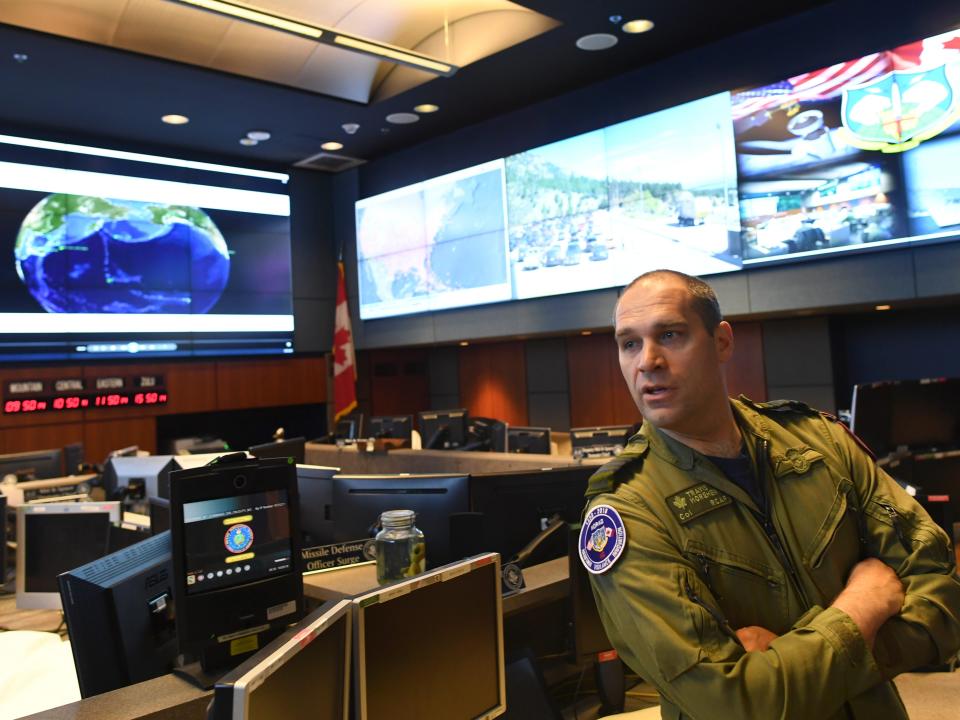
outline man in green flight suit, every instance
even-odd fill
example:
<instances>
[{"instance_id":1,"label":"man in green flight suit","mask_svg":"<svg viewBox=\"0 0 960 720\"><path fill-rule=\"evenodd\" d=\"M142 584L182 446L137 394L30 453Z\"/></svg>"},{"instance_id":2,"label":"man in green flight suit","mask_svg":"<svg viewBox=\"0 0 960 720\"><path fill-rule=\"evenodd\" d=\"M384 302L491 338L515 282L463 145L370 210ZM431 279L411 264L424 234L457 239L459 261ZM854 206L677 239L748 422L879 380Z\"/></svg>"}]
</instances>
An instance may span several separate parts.
<instances>
[{"instance_id":1,"label":"man in green flight suit","mask_svg":"<svg viewBox=\"0 0 960 720\"><path fill-rule=\"evenodd\" d=\"M733 336L710 287L698 279L670 271L655 271L637 278L621 295L614 314L621 370L645 423L621 455L592 476L579 548L608 636L626 664L660 689L662 718L724 719L885 720L908 717L891 679L901 672L950 659L960 647L960 589L951 542L920 506L899 487L837 421L796 402L757 403L728 399L722 366L733 354Z\"/></svg>"}]
</instances>

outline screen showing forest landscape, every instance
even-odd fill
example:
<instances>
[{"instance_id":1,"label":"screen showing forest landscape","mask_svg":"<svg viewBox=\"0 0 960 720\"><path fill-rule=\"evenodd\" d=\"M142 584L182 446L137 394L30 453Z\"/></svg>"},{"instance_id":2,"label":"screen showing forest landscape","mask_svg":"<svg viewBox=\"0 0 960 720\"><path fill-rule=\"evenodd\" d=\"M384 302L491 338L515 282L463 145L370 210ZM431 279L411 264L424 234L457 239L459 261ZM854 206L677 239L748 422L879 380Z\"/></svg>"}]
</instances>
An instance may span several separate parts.
<instances>
[{"instance_id":1,"label":"screen showing forest landscape","mask_svg":"<svg viewBox=\"0 0 960 720\"><path fill-rule=\"evenodd\" d=\"M960 31L954 31L772 83L712 96L357 202L357 232L361 319L369 319L446 308L620 286L646 270L665 266L699 276L732 271L751 265L958 237L960 228L960 100Z\"/></svg>"}]
</instances>

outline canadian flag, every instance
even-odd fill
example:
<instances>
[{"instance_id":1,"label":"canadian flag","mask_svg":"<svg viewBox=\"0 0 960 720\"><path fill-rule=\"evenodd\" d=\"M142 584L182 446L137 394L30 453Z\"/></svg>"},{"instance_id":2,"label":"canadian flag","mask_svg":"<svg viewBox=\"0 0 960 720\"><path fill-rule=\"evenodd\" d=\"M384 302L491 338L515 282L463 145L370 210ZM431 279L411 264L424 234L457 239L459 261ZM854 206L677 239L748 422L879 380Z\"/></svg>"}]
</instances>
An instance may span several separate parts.
<instances>
[{"instance_id":1,"label":"canadian flag","mask_svg":"<svg viewBox=\"0 0 960 720\"><path fill-rule=\"evenodd\" d=\"M356 372L354 348L345 282L344 262L338 262L338 283L337 288L333 347L334 423L357 407L356 393Z\"/></svg>"}]
</instances>

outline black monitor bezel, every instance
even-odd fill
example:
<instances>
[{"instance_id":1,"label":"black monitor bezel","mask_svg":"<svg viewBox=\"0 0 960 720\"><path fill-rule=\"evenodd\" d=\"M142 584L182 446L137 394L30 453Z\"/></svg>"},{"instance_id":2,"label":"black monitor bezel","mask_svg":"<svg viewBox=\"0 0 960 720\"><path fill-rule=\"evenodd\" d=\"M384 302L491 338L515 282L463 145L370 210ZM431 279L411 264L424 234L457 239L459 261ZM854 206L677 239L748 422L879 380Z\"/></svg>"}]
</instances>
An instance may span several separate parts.
<instances>
[{"instance_id":1,"label":"black monitor bezel","mask_svg":"<svg viewBox=\"0 0 960 720\"><path fill-rule=\"evenodd\" d=\"M174 576L172 584L177 615L178 648L183 655L197 656L210 647L209 637L239 633L257 627L265 627L265 632L273 632L301 618L304 606L302 576L300 569L301 534L299 512L299 497L295 464L280 457L261 460L243 460L170 472L170 519ZM261 578L250 583L216 589L188 596L186 582L184 504L260 493L274 490L286 491L289 516L290 541L293 567L290 572L274 577ZM246 627L227 627L225 607L234 614L253 617ZM295 611L268 618L268 609L295 602Z\"/></svg>"},{"instance_id":2,"label":"black monitor bezel","mask_svg":"<svg viewBox=\"0 0 960 720\"><path fill-rule=\"evenodd\" d=\"M545 452L536 452L524 451L524 454L551 454L551 428L547 427L521 426L508 425L507 430L507 446L506 451L512 453L520 453L521 451L513 449L513 442L514 437L536 437L538 440L545 436L547 448Z\"/></svg>"},{"instance_id":3,"label":"black monitor bezel","mask_svg":"<svg viewBox=\"0 0 960 720\"><path fill-rule=\"evenodd\" d=\"M64 477L64 448L51 448L40 450L0 454L0 480L7 474L14 474L15 470L8 472L3 471L5 465L18 465L22 468L29 467L35 458L50 466L49 475L46 469L42 475L35 475L32 479L46 479Z\"/></svg>"},{"instance_id":4,"label":"black monitor bezel","mask_svg":"<svg viewBox=\"0 0 960 720\"><path fill-rule=\"evenodd\" d=\"M454 408L452 409L419 411L417 415L417 424L421 437L422 449L457 450L468 442L468 410L464 408ZM454 427L450 421L456 421L456 431L449 434L455 438L446 441L441 447L432 447L443 439L440 435L445 427ZM442 418L447 418L447 423L437 423ZM435 429L431 426L435 423L439 424ZM433 431L428 434L427 429Z\"/></svg>"}]
</instances>

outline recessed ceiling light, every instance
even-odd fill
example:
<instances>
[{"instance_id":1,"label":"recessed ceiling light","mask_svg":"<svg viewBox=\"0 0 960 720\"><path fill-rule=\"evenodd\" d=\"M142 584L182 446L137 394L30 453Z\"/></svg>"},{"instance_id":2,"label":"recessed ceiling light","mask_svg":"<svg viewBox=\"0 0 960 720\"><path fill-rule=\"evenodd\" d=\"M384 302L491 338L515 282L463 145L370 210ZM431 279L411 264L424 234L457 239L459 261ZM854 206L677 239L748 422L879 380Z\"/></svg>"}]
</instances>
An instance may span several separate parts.
<instances>
[{"instance_id":1,"label":"recessed ceiling light","mask_svg":"<svg viewBox=\"0 0 960 720\"><path fill-rule=\"evenodd\" d=\"M261 130L252 130L247 132L246 137L252 140L259 142L266 141L271 138L271 134L269 131Z\"/></svg>"},{"instance_id":2,"label":"recessed ceiling light","mask_svg":"<svg viewBox=\"0 0 960 720\"><path fill-rule=\"evenodd\" d=\"M418 105L413 108L415 112L422 114L427 114L435 112L439 110L439 106L434 104L426 103Z\"/></svg>"},{"instance_id":3,"label":"recessed ceiling light","mask_svg":"<svg viewBox=\"0 0 960 720\"><path fill-rule=\"evenodd\" d=\"M29 57L26 53L20 52L15 52L12 56L13 60L19 63L23 63L28 61Z\"/></svg>"},{"instance_id":4,"label":"recessed ceiling light","mask_svg":"<svg viewBox=\"0 0 960 720\"><path fill-rule=\"evenodd\" d=\"M579 49L587 51L598 51L608 49L616 45L618 41L617 37L611 34L605 33L596 33L583 36L577 39L576 45Z\"/></svg>"},{"instance_id":5,"label":"recessed ceiling light","mask_svg":"<svg viewBox=\"0 0 960 720\"><path fill-rule=\"evenodd\" d=\"M189 119L187 116L178 114L168 114L161 117L161 120L165 123L173 125L181 125L189 123Z\"/></svg>"},{"instance_id":6,"label":"recessed ceiling light","mask_svg":"<svg viewBox=\"0 0 960 720\"><path fill-rule=\"evenodd\" d=\"M322 144L321 147L324 150L331 151L335 151L343 149L343 144L339 142L333 141L329 141Z\"/></svg>"},{"instance_id":7,"label":"recessed ceiling light","mask_svg":"<svg viewBox=\"0 0 960 720\"><path fill-rule=\"evenodd\" d=\"M637 34L647 32L653 29L655 25L653 22L647 19L636 19L624 23L621 28L623 32L630 34Z\"/></svg>"},{"instance_id":8,"label":"recessed ceiling light","mask_svg":"<svg viewBox=\"0 0 960 720\"><path fill-rule=\"evenodd\" d=\"M891 310L891 305L887 304L882 304L880 305L876 305L874 310L881 311Z\"/></svg>"},{"instance_id":9,"label":"recessed ceiling light","mask_svg":"<svg viewBox=\"0 0 960 720\"><path fill-rule=\"evenodd\" d=\"M244 137L239 140L240 144L247 147L256 146L258 143L258 141L249 137Z\"/></svg>"},{"instance_id":10,"label":"recessed ceiling light","mask_svg":"<svg viewBox=\"0 0 960 720\"><path fill-rule=\"evenodd\" d=\"M419 116L413 113L401 112L396 113L392 113L386 116L386 121L393 124L409 124L417 122L419 120Z\"/></svg>"}]
</instances>

